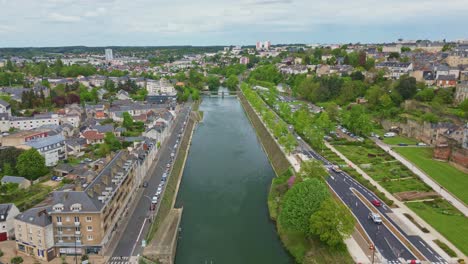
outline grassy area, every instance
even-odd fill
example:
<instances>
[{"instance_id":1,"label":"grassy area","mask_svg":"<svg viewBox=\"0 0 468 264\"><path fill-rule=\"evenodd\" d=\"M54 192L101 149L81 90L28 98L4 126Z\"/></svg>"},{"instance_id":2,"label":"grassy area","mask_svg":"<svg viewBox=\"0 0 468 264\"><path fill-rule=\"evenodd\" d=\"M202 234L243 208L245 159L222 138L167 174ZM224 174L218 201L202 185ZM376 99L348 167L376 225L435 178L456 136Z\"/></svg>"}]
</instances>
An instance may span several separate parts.
<instances>
[{"instance_id":1,"label":"grassy area","mask_svg":"<svg viewBox=\"0 0 468 264\"><path fill-rule=\"evenodd\" d=\"M415 145L419 142L414 139L402 136L396 136L394 137L383 138L383 142L390 145L397 145L401 143L407 144L410 145Z\"/></svg>"},{"instance_id":2,"label":"grassy area","mask_svg":"<svg viewBox=\"0 0 468 264\"><path fill-rule=\"evenodd\" d=\"M468 174L465 173L459 170L448 163L434 160L432 158L432 148L410 147L394 148L394 150L417 166L446 189L455 195L468 205L468 192L465 190L468 185Z\"/></svg>"},{"instance_id":3,"label":"grassy area","mask_svg":"<svg viewBox=\"0 0 468 264\"><path fill-rule=\"evenodd\" d=\"M191 118L187 125L186 131L182 139L178 153L176 158L170 175L162 198L159 206L159 210L156 216L146 237L148 244L153 239L155 234L159 227L166 217L172 208L172 203L175 198L177 185L183 169L185 156L187 155L187 151L190 146L189 142L190 138L191 132L195 123Z\"/></svg>"},{"instance_id":4,"label":"grassy area","mask_svg":"<svg viewBox=\"0 0 468 264\"><path fill-rule=\"evenodd\" d=\"M463 215L445 200L438 199L433 201L417 202L405 203L410 208L426 221L429 224L435 228L465 254L468 254L468 243L466 243L468 235L468 221Z\"/></svg>"},{"instance_id":5,"label":"grassy area","mask_svg":"<svg viewBox=\"0 0 468 264\"><path fill-rule=\"evenodd\" d=\"M411 191L417 191L426 192L432 190L407 168L381 149L371 142L349 144L335 145L335 148L339 151L354 163L359 166L371 177L391 193Z\"/></svg>"},{"instance_id":6,"label":"grassy area","mask_svg":"<svg viewBox=\"0 0 468 264\"><path fill-rule=\"evenodd\" d=\"M20 189L17 187L9 188L7 192L0 194L0 204L5 203L13 203L17 206L20 211L24 211L36 205L44 200L49 194L53 189L52 187L45 186L39 183L32 185L26 189Z\"/></svg>"}]
</instances>

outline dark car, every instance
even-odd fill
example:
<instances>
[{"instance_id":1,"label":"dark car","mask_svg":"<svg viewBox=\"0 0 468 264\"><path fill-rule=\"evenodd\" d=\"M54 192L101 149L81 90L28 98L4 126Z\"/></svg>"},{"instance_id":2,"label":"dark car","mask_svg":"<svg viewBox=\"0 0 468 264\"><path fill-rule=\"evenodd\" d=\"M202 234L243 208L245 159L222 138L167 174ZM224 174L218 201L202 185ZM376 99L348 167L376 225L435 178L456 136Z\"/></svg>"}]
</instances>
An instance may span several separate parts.
<instances>
[{"instance_id":1,"label":"dark car","mask_svg":"<svg viewBox=\"0 0 468 264\"><path fill-rule=\"evenodd\" d=\"M375 199L370 202L374 205L374 206L379 207L381 206L381 202L378 200Z\"/></svg>"},{"instance_id":2,"label":"dark car","mask_svg":"<svg viewBox=\"0 0 468 264\"><path fill-rule=\"evenodd\" d=\"M400 143L397 145L402 146L408 146L408 144L404 143Z\"/></svg>"},{"instance_id":3,"label":"dark car","mask_svg":"<svg viewBox=\"0 0 468 264\"><path fill-rule=\"evenodd\" d=\"M148 182L145 181L143 184L144 189L145 188L148 187Z\"/></svg>"}]
</instances>

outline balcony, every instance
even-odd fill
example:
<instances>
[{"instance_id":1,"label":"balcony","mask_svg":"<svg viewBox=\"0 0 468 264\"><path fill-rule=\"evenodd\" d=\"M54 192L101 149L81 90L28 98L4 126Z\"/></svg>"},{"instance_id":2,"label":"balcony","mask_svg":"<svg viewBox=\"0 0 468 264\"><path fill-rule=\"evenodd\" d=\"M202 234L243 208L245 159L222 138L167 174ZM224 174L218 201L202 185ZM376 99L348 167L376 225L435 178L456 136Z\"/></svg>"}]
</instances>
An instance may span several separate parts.
<instances>
[{"instance_id":1,"label":"balcony","mask_svg":"<svg viewBox=\"0 0 468 264\"><path fill-rule=\"evenodd\" d=\"M74 222L75 227L76 226L80 226L80 222Z\"/></svg>"},{"instance_id":2,"label":"balcony","mask_svg":"<svg viewBox=\"0 0 468 264\"><path fill-rule=\"evenodd\" d=\"M62 226L63 224L63 222L57 222L57 226Z\"/></svg>"},{"instance_id":3,"label":"balcony","mask_svg":"<svg viewBox=\"0 0 468 264\"><path fill-rule=\"evenodd\" d=\"M81 235L81 231L75 231L75 235Z\"/></svg>"}]
</instances>

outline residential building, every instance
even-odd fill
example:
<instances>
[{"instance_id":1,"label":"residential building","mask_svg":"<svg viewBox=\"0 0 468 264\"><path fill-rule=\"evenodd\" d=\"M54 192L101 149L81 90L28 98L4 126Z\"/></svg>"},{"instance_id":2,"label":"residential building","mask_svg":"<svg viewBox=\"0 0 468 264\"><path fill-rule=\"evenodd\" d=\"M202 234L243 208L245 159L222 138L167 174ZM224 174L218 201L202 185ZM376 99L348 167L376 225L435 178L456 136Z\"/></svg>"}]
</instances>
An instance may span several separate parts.
<instances>
[{"instance_id":1,"label":"residential building","mask_svg":"<svg viewBox=\"0 0 468 264\"><path fill-rule=\"evenodd\" d=\"M249 61L249 57L246 57L244 56L240 58L240 62L238 63L246 65L248 64L250 60Z\"/></svg>"},{"instance_id":2,"label":"residential building","mask_svg":"<svg viewBox=\"0 0 468 264\"><path fill-rule=\"evenodd\" d=\"M116 93L118 94L116 95L119 100L127 100L131 99L131 98L128 92L124 90L120 90Z\"/></svg>"},{"instance_id":3,"label":"residential building","mask_svg":"<svg viewBox=\"0 0 468 264\"><path fill-rule=\"evenodd\" d=\"M36 149L45 159L45 166L53 166L57 165L58 161L61 160L66 159L65 142L65 137L61 134L56 135L43 138L29 141L25 143L25 149L27 147Z\"/></svg>"},{"instance_id":4,"label":"residential building","mask_svg":"<svg viewBox=\"0 0 468 264\"><path fill-rule=\"evenodd\" d=\"M10 146L14 147L20 145L21 145L29 141L41 138L44 138L49 136L49 131L46 129L38 129L36 130L24 131L20 131L16 133L10 135L4 136L0 139L3 147L4 146Z\"/></svg>"},{"instance_id":5,"label":"residential building","mask_svg":"<svg viewBox=\"0 0 468 264\"><path fill-rule=\"evenodd\" d=\"M0 204L0 241L3 241L14 238L14 219L20 212L16 206L12 203L7 203L9 204Z\"/></svg>"},{"instance_id":6,"label":"residential building","mask_svg":"<svg viewBox=\"0 0 468 264\"><path fill-rule=\"evenodd\" d=\"M14 222L16 245L18 252L29 255L44 261L49 261L55 258L57 254L54 245L54 238L52 222L49 213L51 207L35 207L37 208L32 208L16 216Z\"/></svg>"},{"instance_id":7,"label":"residential building","mask_svg":"<svg viewBox=\"0 0 468 264\"><path fill-rule=\"evenodd\" d=\"M121 216L127 214L129 204L136 197L132 194L142 183L145 176L155 157L156 148L154 144L144 144L143 151L140 147L134 152L120 151L112 158L102 170L83 190L71 191L60 191L52 193L53 204L51 214L55 238L55 245L59 252L67 254L73 253L84 254L96 253L105 254L116 228L120 224ZM147 160L146 165L141 166Z\"/></svg>"},{"instance_id":8,"label":"residential building","mask_svg":"<svg viewBox=\"0 0 468 264\"><path fill-rule=\"evenodd\" d=\"M113 53L112 49L105 49L105 57L106 61L110 61L114 59L113 57Z\"/></svg>"},{"instance_id":9,"label":"residential building","mask_svg":"<svg viewBox=\"0 0 468 264\"><path fill-rule=\"evenodd\" d=\"M453 75L441 75L436 78L436 85L440 87L455 87L457 83L457 80L455 76Z\"/></svg>"},{"instance_id":10,"label":"residential building","mask_svg":"<svg viewBox=\"0 0 468 264\"><path fill-rule=\"evenodd\" d=\"M81 137L85 139L86 139L86 144L89 145L100 144L104 142L105 133L100 133L96 130L90 129L92 130L87 130L81 133Z\"/></svg>"},{"instance_id":11,"label":"residential building","mask_svg":"<svg viewBox=\"0 0 468 264\"><path fill-rule=\"evenodd\" d=\"M7 116L11 116L11 107L9 103L5 101L0 99L0 114L5 113L9 115Z\"/></svg>"},{"instance_id":12,"label":"residential building","mask_svg":"<svg viewBox=\"0 0 468 264\"><path fill-rule=\"evenodd\" d=\"M411 73L413 69L413 64L408 62L409 63L403 62L394 62L386 61L388 62L383 62L376 65L377 70L378 69L387 69L387 76L394 79L398 79L403 75Z\"/></svg>"},{"instance_id":13,"label":"residential building","mask_svg":"<svg viewBox=\"0 0 468 264\"><path fill-rule=\"evenodd\" d=\"M20 189L25 189L31 186L31 182L25 178L24 177L14 176L10 176L7 175L3 176L0 182L2 184L7 184L9 183L18 184L18 185Z\"/></svg>"},{"instance_id":14,"label":"residential building","mask_svg":"<svg viewBox=\"0 0 468 264\"><path fill-rule=\"evenodd\" d=\"M0 132L8 132L10 129L10 117L8 113L1 113L0 116Z\"/></svg>"},{"instance_id":15,"label":"residential building","mask_svg":"<svg viewBox=\"0 0 468 264\"><path fill-rule=\"evenodd\" d=\"M39 114L32 117L12 117L10 121L10 126L17 129L22 130L30 130L46 125L60 125L60 120L57 114Z\"/></svg>"},{"instance_id":16,"label":"residential building","mask_svg":"<svg viewBox=\"0 0 468 264\"><path fill-rule=\"evenodd\" d=\"M147 80L146 86L147 92L148 90L148 95L158 95L162 94L167 95L174 95L175 91L174 87L170 82L163 78L159 79L161 80Z\"/></svg>"}]
</instances>

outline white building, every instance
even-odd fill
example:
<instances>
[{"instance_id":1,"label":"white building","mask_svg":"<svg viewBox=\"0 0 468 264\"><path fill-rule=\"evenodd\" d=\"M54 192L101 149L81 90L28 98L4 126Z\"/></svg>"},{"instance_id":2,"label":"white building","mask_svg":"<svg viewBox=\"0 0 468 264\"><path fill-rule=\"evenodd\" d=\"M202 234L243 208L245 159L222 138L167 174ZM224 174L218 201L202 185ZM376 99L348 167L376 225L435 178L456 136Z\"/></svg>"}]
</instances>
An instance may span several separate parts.
<instances>
[{"instance_id":1,"label":"white building","mask_svg":"<svg viewBox=\"0 0 468 264\"><path fill-rule=\"evenodd\" d=\"M105 49L105 57L106 61L110 61L113 60L113 53L112 49Z\"/></svg>"},{"instance_id":2,"label":"white building","mask_svg":"<svg viewBox=\"0 0 468 264\"><path fill-rule=\"evenodd\" d=\"M166 79L162 78L159 80L147 80L146 86L147 92L148 90L148 95L157 95L162 94L169 95L173 95L175 94L175 90L173 85L169 83Z\"/></svg>"},{"instance_id":3,"label":"white building","mask_svg":"<svg viewBox=\"0 0 468 264\"><path fill-rule=\"evenodd\" d=\"M58 125L60 124L60 120L57 114L42 114L40 115L36 115L32 117L15 117L10 120L10 127L12 127L21 130L29 130L37 128L46 125Z\"/></svg>"},{"instance_id":4,"label":"white building","mask_svg":"<svg viewBox=\"0 0 468 264\"><path fill-rule=\"evenodd\" d=\"M20 212L14 204L10 203L8 204L0 204L0 241L4 241L11 238L14 234L14 219Z\"/></svg>"},{"instance_id":5,"label":"white building","mask_svg":"<svg viewBox=\"0 0 468 264\"><path fill-rule=\"evenodd\" d=\"M11 113L11 107L9 103L5 101L0 99L0 114L5 113L9 115L10 117Z\"/></svg>"},{"instance_id":6,"label":"white building","mask_svg":"<svg viewBox=\"0 0 468 264\"><path fill-rule=\"evenodd\" d=\"M26 142L24 148L28 148L28 147L36 149L45 159L45 166L56 166L59 160L66 159L65 144L65 139L63 135L59 134L52 136L48 137L30 141Z\"/></svg>"}]
</instances>

